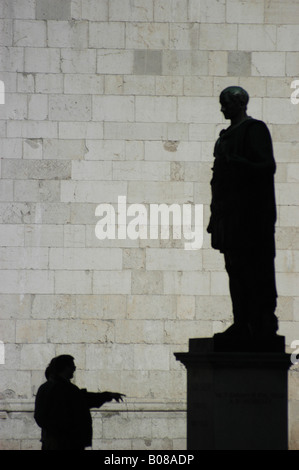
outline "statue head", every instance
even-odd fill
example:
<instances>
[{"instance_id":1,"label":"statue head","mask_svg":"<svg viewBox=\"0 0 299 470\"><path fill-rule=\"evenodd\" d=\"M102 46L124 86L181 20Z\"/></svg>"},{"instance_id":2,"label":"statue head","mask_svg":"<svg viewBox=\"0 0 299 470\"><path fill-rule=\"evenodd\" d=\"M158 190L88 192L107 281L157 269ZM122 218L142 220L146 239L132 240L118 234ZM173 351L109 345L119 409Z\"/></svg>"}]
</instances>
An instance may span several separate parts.
<instances>
[{"instance_id":1,"label":"statue head","mask_svg":"<svg viewBox=\"0 0 299 470\"><path fill-rule=\"evenodd\" d=\"M224 114L225 118L229 119L237 114L242 112L246 114L247 106L249 100L249 96L247 92L242 87L236 86L231 86L226 88L221 92L220 96L221 110Z\"/></svg>"}]
</instances>

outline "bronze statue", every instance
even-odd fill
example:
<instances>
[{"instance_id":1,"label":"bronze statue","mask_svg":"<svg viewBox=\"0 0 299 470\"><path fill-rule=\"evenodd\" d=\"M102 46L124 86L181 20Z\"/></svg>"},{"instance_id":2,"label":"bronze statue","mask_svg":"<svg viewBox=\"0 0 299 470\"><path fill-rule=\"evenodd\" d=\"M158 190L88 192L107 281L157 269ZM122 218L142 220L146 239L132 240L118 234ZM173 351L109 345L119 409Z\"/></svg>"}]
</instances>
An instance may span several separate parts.
<instances>
[{"instance_id":1,"label":"bronze statue","mask_svg":"<svg viewBox=\"0 0 299 470\"><path fill-rule=\"evenodd\" d=\"M274 184L274 176L276 166L273 154L271 135L265 123L247 115L248 93L240 87L232 86L223 90L220 95L221 113L232 122L229 127L221 131L214 149L214 161L211 185L212 196L210 221L207 230L211 235L211 246L224 254L225 265L229 278L229 285L233 311L234 323L221 336L228 339L264 340L275 336L278 328L278 321L275 314L277 295L275 279L275 233L276 211Z\"/></svg>"}]
</instances>

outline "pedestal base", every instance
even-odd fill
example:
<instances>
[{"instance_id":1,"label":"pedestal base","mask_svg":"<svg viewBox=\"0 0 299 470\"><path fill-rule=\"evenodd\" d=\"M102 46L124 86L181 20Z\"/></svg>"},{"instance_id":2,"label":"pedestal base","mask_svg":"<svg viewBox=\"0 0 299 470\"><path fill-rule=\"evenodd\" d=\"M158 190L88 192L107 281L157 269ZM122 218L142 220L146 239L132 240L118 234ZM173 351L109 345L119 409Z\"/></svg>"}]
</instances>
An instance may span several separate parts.
<instances>
[{"instance_id":1,"label":"pedestal base","mask_svg":"<svg viewBox=\"0 0 299 470\"><path fill-rule=\"evenodd\" d=\"M187 368L187 450L288 450L288 411L287 375L290 364L290 355L283 352L273 352L239 351L227 352L215 350L214 338L189 339L189 353L175 353L176 359L182 362Z\"/></svg>"}]
</instances>

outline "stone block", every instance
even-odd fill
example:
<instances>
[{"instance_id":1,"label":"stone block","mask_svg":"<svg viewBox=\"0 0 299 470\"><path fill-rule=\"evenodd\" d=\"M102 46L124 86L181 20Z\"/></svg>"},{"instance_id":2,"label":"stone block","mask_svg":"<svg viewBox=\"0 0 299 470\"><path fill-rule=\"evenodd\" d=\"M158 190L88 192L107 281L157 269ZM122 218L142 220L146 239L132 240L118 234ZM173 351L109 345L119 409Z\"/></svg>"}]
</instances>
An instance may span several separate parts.
<instances>
[{"instance_id":1,"label":"stone block","mask_svg":"<svg viewBox=\"0 0 299 470\"><path fill-rule=\"evenodd\" d=\"M95 140L87 140L86 144L88 152L86 153L85 160L97 160L106 161L121 160L125 160L126 156L126 146L124 141L120 140L121 141L113 140L99 140L93 139Z\"/></svg>"},{"instance_id":2,"label":"stone block","mask_svg":"<svg viewBox=\"0 0 299 470\"><path fill-rule=\"evenodd\" d=\"M0 272L1 280L1 289L2 293L7 294L23 294L42 293L46 294L49 293L53 293L54 289L54 280L53 273L46 270L4 270Z\"/></svg>"},{"instance_id":3,"label":"stone block","mask_svg":"<svg viewBox=\"0 0 299 470\"><path fill-rule=\"evenodd\" d=\"M71 0L65 0L63 3L59 0L52 0L49 2L46 0L37 0L36 5L36 18L43 20L71 20Z\"/></svg>"},{"instance_id":4,"label":"stone block","mask_svg":"<svg viewBox=\"0 0 299 470\"><path fill-rule=\"evenodd\" d=\"M195 336L199 334L204 336L208 336L213 333L212 328L212 322L199 320L186 320L180 319L180 321L165 321L164 334L164 343L169 344L185 344L188 342L188 338L197 337Z\"/></svg>"},{"instance_id":5,"label":"stone block","mask_svg":"<svg viewBox=\"0 0 299 470\"><path fill-rule=\"evenodd\" d=\"M136 121L141 122L176 122L176 99L172 97L143 97L137 96L135 100L136 112Z\"/></svg>"},{"instance_id":6,"label":"stone block","mask_svg":"<svg viewBox=\"0 0 299 470\"><path fill-rule=\"evenodd\" d=\"M16 20L14 23L14 28L13 45L19 47L36 47L37 43L40 47L47 47L47 37L46 24L44 21L28 20Z\"/></svg>"},{"instance_id":7,"label":"stone block","mask_svg":"<svg viewBox=\"0 0 299 470\"><path fill-rule=\"evenodd\" d=\"M170 181L170 167L168 162L157 162L135 161L131 162L125 161L127 162L113 162L113 180L130 181Z\"/></svg>"},{"instance_id":8,"label":"stone block","mask_svg":"<svg viewBox=\"0 0 299 470\"><path fill-rule=\"evenodd\" d=\"M6 246L4 247L13 246L24 246L24 227L23 225L7 224L1 227L0 238L0 246Z\"/></svg>"},{"instance_id":9,"label":"stone block","mask_svg":"<svg viewBox=\"0 0 299 470\"><path fill-rule=\"evenodd\" d=\"M71 295L66 294L56 295L41 295L35 294L32 299L32 319L50 319L71 318L77 318L76 309L75 297Z\"/></svg>"},{"instance_id":10,"label":"stone block","mask_svg":"<svg viewBox=\"0 0 299 470\"><path fill-rule=\"evenodd\" d=\"M210 273L197 271L193 272L188 271L180 272L169 272L165 271L163 274L164 292L165 294L190 295L209 295L210 291Z\"/></svg>"},{"instance_id":11,"label":"stone block","mask_svg":"<svg viewBox=\"0 0 299 470\"><path fill-rule=\"evenodd\" d=\"M277 27L277 51L287 51L289 52L293 51L298 52L299 32L299 28L298 24L294 25L286 25L282 24Z\"/></svg>"},{"instance_id":12,"label":"stone block","mask_svg":"<svg viewBox=\"0 0 299 470\"><path fill-rule=\"evenodd\" d=\"M285 54L282 52L252 52L252 76L285 76Z\"/></svg>"},{"instance_id":13,"label":"stone block","mask_svg":"<svg viewBox=\"0 0 299 470\"><path fill-rule=\"evenodd\" d=\"M27 113L27 98L25 94L19 94L5 93L5 106L0 105L0 119L9 120L23 120L28 118Z\"/></svg>"},{"instance_id":14,"label":"stone block","mask_svg":"<svg viewBox=\"0 0 299 470\"><path fill-rule=\"evenodd\" d=\"M19 76L23 77L23 74L19 74L15 72L7 72L4 71L0 72L0 79L2 83L3 81L5 94L7 92L15 93L18 89L18 80ZM25 87L25 93L27 90L26 85ZM33 85L33 89L34 91L34 87Z\"/></svg>"},{"instance_id":15,"label":"stone block","mask_svg":"<svg viewBox=\"0 0 299 470\"><path fill-rule=\"evenodd\" d=\"M78 160L83 159L88 150L85 144L84 135L88 134L89 124L91 123L71 122L73 123L66 122L64 123L60 123L59 132L61 139L43 139L43 158L46 160L56 160L56 166L59 159L63 165L65 164L71 169L71 163L66 163L67 160ZM78 131L77 136L75 136L75 131ZM71 170L68 176L71 177ZM73 130L71 132L71 126L73 126Z\"/></svg>"},{"instance_id":16,"label":"stone block","mask_svg":"<svg viewBox=\"0 0 299 470\"><path fill-rule=\"evenodd\" d=\"M103 138L103 123L95 122L58 122L58 134L61 140L65 139L100 139ZM73 140L73 144L77 147L73 152L73 156L71 158L78 159L83 157L90 150L86 146L84 140L80 142L77 140L76 145L74 140ZM64 158L64 153L60 154L60 158ZM60 144L56 144L56 148L60 146ZM63 145L67 145L65 140Z\"/></svg>"},{"instance_id":17,"label":"stone block","mask_svg":"<svg viewBox=\"0 0 299 470\"><path fill-rule=\"evenodd\" d=\"M48 249L40 247L17 247L12 246L8 247L1 247L0 250L1 268L5 270L5 269L18 270L36 270L34 269L46 270L48 266Z\"/></svg>"},{"instance_id":18,"label":"stone block","mask_svg":"<svg viewBox=\"0 0 299 470\"><path fill-rule=\"evenodd\" d=\"M196 0L191 0L191 4L189 7L191 11L190 19L192 22L192 17L194 17L193 21L198 21L204 23L212 23L210 24L219 23L225 23L226 19L226 4L225 0L201 0L200 5L196 5ZM198 14L198 19L196 18Z\"/></svg>"},{"instance_id":19,"label":"stone block","mask_svg":"<svg viewBox=\"0 0 299 470\"><path fill-rule=\"evenodd\" d=\"M134 368L138 370L169 370L169 349L167 345L160 345L152 344L148 345L142 344L135 344L133 348L134 348Z\"/></svg>"},{"instance_id":20,"label":"stone block","mask_svg":"<svg viewBox=\"0 0 299 470\"><path fill-rule=\"evenodd\" d=\"M89 244L89 246L100 246L100 240L96 239L95 232L95 212L97 205L96 203L75 203L71 205L71 211L70 209L71 217L71 224L83 224L87 226L86 233L87 237L89 232L88 228L92 225L92 236L93 240L97 241L96 245Z\"/></svg>"},{"instance_id":21,"label":"stone block","mask_svg":"<svg viewBox=\"0 0 299 470\"><path fill-rule=\"evenodd\" d=\"M48 117L48 96L46 95L29 95L28 100L28 119L33 120L46 120Z\"/></svg>"},{"instance_id":22,"label":"stone block","mask_svg":"<svg viewBox=\"0 0 299 470\"><path fill-rule=\"evenodd\" d=\"M65 247L63 248L50 248L49 255L49 269L58 270L67 270L71 271L82 270L117 270L121 271L122 267L122 254L121 249L115 248L108 249L106 248L69 248Z\"/></svg>"},{"instance_id":23,"label":"stone block","mask_svg":"<svg viewBox=\"0 0 299 470\"><path fill-rule=\"evenodd\" d=\"M156 295L159 294L163 294L163 276L162 272L158 271L153 272L145 271L142 272L138 271L132 271L132 294L144 294L148 295L152 294Z\"/></svg>"},{"instance_id":24,"label":"stone block","mask_svg":"<svg viewBox=\"0 0 299 470\"><path fill-rule=\"evenodd\" d=\"M155 76L137 75L133 75L129 76L127 74L124 78L124 82L122 87L122 91L118 90L125 95L150 95L152 96L156 94L156 89ZM106 90L107 94L109 94L109 90ZM109 80L106 76L106 81ZM158 92L157 90L157 94L159 94Z\"/></svg>"},{"instance_id":25,"label":"stone block","mask_svg":"<svg viewBox=\"0 0 299 470\"><path fill-rule=\"evenodd\" d=\"M297 24L296 12L298 5L296 0L287 0L282 3L282 2L275 0L266 0L265 5L265 23L282 25L293 24Z\"/></svg>"},{"instance_id":26,"label":"stone block","mask_svg":"<svg viewBox=\"0 0 299 470\"><path fill-rule=\"evenodd\" d=\"M93 293L98 294L131 294L131 272L127 271L95 271L93 275Z\"/></svg>"},{"instance_id":27,"label":"stone block","mask_svg":"<svg viewBox=\"0 0 299 470\"><path fill-rule=\"evenodd\" d=\"M244 51L248 51L252 52L259 51L276 51L276 26L270 25L261 25L251 24L249 25L239 25L238 36L238 46L239 50Z\"/></svg>"},{"instance_id":28,"label":"stone block","mask_svg":"<svg viewBox=\"0 0 299 470\"><path fill-rule=\"evenodd\" d=\"M184 50L197 50L199 43L199 23L171 23L169 32L170 38L169 40L171 49Z\"/></svg>"},{"instance_id":29,"label":"stone block","mask_svg":"<svg viewBox=\"0 0 299 470\"><path fill-rule=\"evenodd\" d=\"M188 21L188 0L154 0L154 22L169 22L173 23L186 22Z\"/></svg>"},{"instance_id":30,"label":"stone block","mask_svg":"<svg viewBox=\"0 0 299 470\"><path fill-rule=\"evenodd\" d=\"M86 246L86 239L85 232L86 230L84 225L76 225L72 224L72 225L65 226L63 229L64 241L64 246L67 247L71 247L82 248Z\"/></svg>"},{"instance_id":31,"label":"stone block","mask_svg":"<svg viewBox=\"0 0 299 470\"><path fill-rule=\"evenodd\" d=\"M252 2L241 1L235 0L230 0L227 2L226 21L229 23L237 23L241 26L242 23L260 24L264 22L264 0L256 0Z\"/></svg>"},{"instance_id":32,"label":"stone block","mask_svg":"<svg viewBox=\"0 0 299 470\"><path fill-rule=\"evenodd\" d=\"M91 97L88 95L50 95L49 100L49 119L56 121L89 121L91 118Z\"/></svg>"},{"instance_id":33,"label":"stone block","mask_svg":"<svg viewBox=\"0 0 299 470\"><path fill-rule=\"evenodd\" d=\"M1 319L0 321L1 333L1 347L3 351L3 345L4 347L4 356L2 352L1 353L1 365L4 363L5 359L5 344L10 343L15 343L16 338L15 335L15 323L10 320L6 319Z\"/></svg>"},{"instance_id":34,"label":"stone block","mask_svg":"<svg viewBox=\"0 0 299 470\"><path fill-rule=\"evenodd\" d=\"M213 94L213 84L210 78L211 77L184 77L184 95L187 96L198 96L196 97L205 96L212 96Z\"/></svg>"},{"instance_id":35,"label":"stone block","mask_svg":"<svg viewBox=\"0 0 299 470\"><path fill-rule=\"evenodd\" d=\"M137 344L141 343L150 344L159 344L163 343L164 331L164 321L140 320L121 320L116 322L115 329L115 341L120 344L125 344L130 343Z\"/></svg>"},{"instance_id":36,"label":"stone block","mask_svg":"<svg viewBox=\"0 0 299 470\"><path fill-rule=\"evenodd\" d=\"M67 94L95 94L99 95L102 94L104 89L103 84L103 77L98 75L76 74L64 74L64 92Z\"/></svg>"},{"instance_id":37,"label":"stone block","mask_svg":"<svg viewBox=\"0 0 299 470\"><path fill-rule=\"evenodd\" d=\"M134 50L134 60L133 71L135 75L162 75L162 51L144 50Z\"/></svg>"},{"instance_id":38,"label":"stone block","mask_svg":"<svg viewBox=\"0 0 299 470\"><path fill-rule=\"evenodd\" d=\"M34 93L35 91L35 78L34 74L21 73L23 74L17 74L17 91L20 93ZM10 85L12 84L12 80L10 78Z\"/></svg>"},{"instance_id":39,"label":"stone block","mask_svg":"<svg viewBox=\"0 0 299 470\"><path fill-rule=\"evenodd\" d=\"M79 160L72 162L72 174L71 176L73 180L103 180L101 181L111 180L112 178L112 162L106 161L85 161ZM118 178L113 178L114 179L120 179Z\"/></svg>"},{"instance_id":40,"label":"stone block","mask_svg":"<svg viewBox=\"0 0 299 470\"><path fill-rule=\"evenodd\" d=\"M104 95L100 96L92 96L92 107L93 111L92 116L94 121L102 121L125 122L130 122L134 121L134 98L129 96L111 96Z\"/></svg>"},{"instance_id":41,"label":"stone block","mask_svg":"<svg viewBox=\"0 0 299 470\"><path fill-rule=\"evenodd\" d=\"M75 296L75 305L73 309L73 313L75 313L77 318L84 318L88 319L95 318L101 318L107 320L120 320L126 318L126 295L117 295L111 294L103 295L79 295ZM64 316L68 318L68 313Z\"/></svg>"},{"instance_id":42,"label":"stone block","mask_svg":"<svg viewBox=\"0 0 299 470\"><path fill-rule=\"evenodd\" d=\"M15 328L16 328L16 343L26 344L39 343L47 343L48 338L47 335L47 320L17 320Z\"/></svg>"},{"instance_id":43,"label":"stone block","mask_svg":"<svg viewBox=\"0 0 299 470\"><path fill-rule=\"evenodd\" d=\"M219 98L207 97L178 97L178 120L182 122L202 123L204 124L211 123L218 123L220 118L219 102Z\"/></svg>"},{"instance_id":44,"label":"stone block","mask_svg":"<svg viewBox=\"0 0 299 470\"><path fill-rule=\"evenodd\" d=\"M21 346L20 357L20 363L19 368L22 370L30 370L28 371L40 370L44 371L46 367L49 363L52 358L55 357L55 344L43 343L42 344L36 343L30 344L24 344ZM26 433L27 437L29 435Z\"/></svg>"},{"instance_id":45,"label":"stone block","mask_svg":"<svg viewBox=\"0 0 299 470\"><path fill-rule=\"evenodd\" d=\"M203 23L200 28L199 43L199 49L207 51L210 50L237 50L237 24L211 24Z\"/></svg>"},{"instance_id":46,"label":"stone block","mask_svg":"<svg viewBox=\"0 0 299 470\"><path fill-rule=\"evenodd\" d=\"M12 370L2 370L1 379L1 390L0 392L4 399L6 394L9 390L13 392L15 398L22 397L31 398L31 371L20 371L19 369L17 374ZM2 420L6 419L1 413L1 420L3 424ZM8 438L12 438L9 435ZM1 426L2 429L2 423Z\"/></svg>"},{"instance_id":47,"label":"stone block","mask_svg":"<svg viewBox=\"0 0 299 470\"><path fill-rule=\"evenodd\" d=\"M107 49L103 50L100 49L96 51L97 53L97 65L96 72L100 74L117 74L115 75L124 74L132 74L134 66L134 50L112 50Z\"/></svg>"},{"instance_id":48,"label":"stone block","mask_svg":"<svg viewBox=\"0 0 299 470\"><path fill-rule=\"evenodd\" d=\"M244 87L245 89L249 91L250 97L251 98L259 97L263 98L263 97L267 96L268 86L268 80L267 78L259 77L240 77L240 86ZM275 83L279 83L280 79L276 78L274 78ZM270 95L273 97L274 96L271 91Z\"/></svg>"},{"instance_id":49,"label":"stone block","mask_svg":"<svg viewBox=\"0 0 299 470\"><path fill-rule=\"evenodd\" d=\"M63 246L64 235L63 234L63 226L54 224L35 224L31 225L27 224L25 228L25 232L24 236L25 242L25 246L42 247L49 247L53 246L58 247Z\"/></svg>"},{"instance_id":50,"label":"stone block","mask_svg":"<svg viewBox=\"0 0 299 470\"><path fill-rule=\"evenodd\" d=\"M276 274L277 284L277 288L280 296L296 296L297 288L299 280L299 273L295 273L285 272L283 273L278 273Z\"/></svg>"},{"instance_id":51,"label":"stone block","mask_svg":"<svg viewBox=\"0 0 299 470\"><path fill-rule=\"evenodd\" d=\"M242 51L232 51L228 53L228 64L227 71L229 76L249 76L251 73L251 53Z\"/></svg>"},{"instance_id":52,"label":"stone block","mask_svg":"<svg viewBox=\"0 0 299 470\"><path fill-rule=\"evenodd\" d=\"M24 49L21 47L0 47L0 71L9 72L24 72Z\"/></svg>"},{"instance_id":53,"label":"stone block","mask_svg":"<svg viewBox=\"0 0 299 470\"><path fill-rule=\"evenodd\" d=\"M165 95L172 96L183 95L184 93L184 78L180 76L160 76L156 77L156 94L159 95Z\"/></svg>"},{"instance_id":54,"label":"stone block","mask_svg":"<svg viewBox=\"0 0 299 470\"><path fill-rule=\"evenodd\" d=\"M33 159L40 160L42 159L43 147L42 149L43 143L42 139L24 139L23 142L23 157L24 159L33 160Z\"/></svg>"},{"instance_id":55,"label":"stone block","mask_svg":"<svg viewBox=\"0 0 299 470\"><path fill-rule=\"evenodd\" d=\"M7 20L9 19L2 20L1 18L0 22L1 40L1 45L4 46L12 46L13 44L13 29L12 20Z\"/></svg>"},{"instance_id":56,"label":"stone block","mask_svg":"<svg viewBox=\"0 0 299 470\"><path fill-rule=\"evenodd\" d=\"M158 319L171 318L175 318L176 312L175 296L168 295L150 294L145 294L141 295L137 294L138 295L127 295L127 317L134 319L145 319L152 318L153 320Z\"/></svg>"},{"instance_id":57,"label":"stone block","mask_svg":"<svg viewBox=\"0 0 299 470\"><path fill-rule=\"evenodd\" d=\"M88 271L79 271L71 270L73 271L65 270L57 270L54 274L55 278L55 294L92 294L92 273ZM54 273L51 270L52 275Z\"/></svg>"},{"instance_id":58,"label":"stone block","mask_svg":"<svg viewBox=\"0 0 299 470\"><path fill-rule=\"evenodd\" d=\"M97 319L68 319L64 320L49 320L47 330L49 341L54 344L62 344L91 343L99 343L112 342L114 338L113 326L111 322L107 322Z\"/></svg>"},{"instance_id":59,"label":"stone block","mask_svg":"<svg viewBox=\"0 0 299 470\"><path fill-rule=\"evenodd\" d=\"M167 139L168 133L168 127L166 123L118 123L107 122L105 125L104 138L108 140L119 140L123 141L128 139L137 141L152 140L163 140Z\"/></svg>"},{"instance_id":60,"label":"stone block","mask_svg":"<svg viewBox=\"0 0 299 470\"><path fill-rule=\"evenodd\" d=\"M95 74L97 70L96 71L97 51L94 49L83 49L61 48L61 72L66 74L69 73L75 74L79 73L88 74Z\"/></svg>"},{"instance_id":61,"label":"stone block","mask_svg":"<svg viewBox=\"0 0 299 470\"><path fill-rule=\"evenodd\" d=\"M83 2L80 1L80 12L78 18L86 19L92 21L108 21L108 10L109 0L102 0L99 3L98 0L86 0ZM74 13L73 16L74 18Z\"/></svg>"},{"instance_id":62,"label":"stone block","mask_svg":"<svg viewBox=\"0 0 299 470\"><path fill-rule=\"evenodd\" d=\"M298 109L290 101L283 98L265 98L263 103L264 107L263 114L264 120L268 123L278 124L282 125L287 124L294 124L298 123ZM288 161L292 161L292 156L287 155Z\"/></svg>"},{"instance_id":63,"label":"stone block","mask_svg":"<svg viewBox=\"0 0 299 470\"><path fill-rule=\"evenodd\" d=\"M133 0L133 2L129 0L110 0L109 7L109 21L124 21L128 22L132 21L137 22L153 22L153 0Z\"/></svg>"},{"instance_id":64,"label":"stone block","mask_svg":"<svg viewBox=\"0 0 299 470\"><path fill-rule=\"evenodd\" d=\"M286 75L292 77L297 77L298 75L299 57L299 53L297 52L287 52L286 55Z\"/></svg>"},{"instance_id":65,"label":"stone block","mask_svg":"<svg viewBox=\"0 0 299 470\"><path fill-rule=\"evenodd\" d=\"M13 192L14 194L13 181L6 180L2 181L4 180L0 181L0 201L13 201L14 199Z\"/></svg>"},{"instance_id":66,"label":"stone block","mask_svg":"<svg viewBox=\"0 0 299 470\"><path fill-rule=\"evenodd\" d=\"M202 255L199 250L195 251L189 251L177 249L160 249L148 248L146 251L146 269L149 271L153 270L168 271L194 271L202 269Z\"/></svg>"},{"instance_id":67,"label":"stone block","mask_svg":"<svg viewBox=\"0 0 299 470\"><path fill-rule=\"evenodd\" d=\"M48 180L69 179L71 175L71 162L67 161L43 160L5 160L2 169L2 174L3 178L13 178L17 180L29 179L34 180Z\"/></svg>"},{"instance_id":68,"label":"stone block","mask_svg":"<svg viewBox=\"0 0 299 470\"><path fill-rule=\"evenodd\" d=\"M167 23L139 23L127 23L126 32L126 47L129 49L147 49L147 48L156 50L167 49L169 46L169 27Z\"/></svg>"},{"instance_id":69,"label":"stone block","mask_svg":"<svg viewBox=\"0 0 299 470\"><path fill-rule=\"evenodd\" d=\"M27 73L60 73L60 48L46 48L32 47L28 47L24 48L25 62L25 67L24 71Z\"/></svg>"},{"instance_id":70,"label":"stone block","mask_svg":"<svg viewBox=\"0 0 299 470\"><path fill-rule=\"evenodd\" d=\"M48 94L57 93L63 93L63 75L61 74L53 73L55 74L48 73L50 74L38 73L35 76L35 89L36 93L44 93Z\"/></svg>"},{"instance_id":71,"label":"stone block","mask_svg":"<svg viewBox=\"0 0 299 470\"><path fill-rule=\"evenodd\" d=\"M126 182L111 182L102 181L100 185L98 181L61 181L61 202L91 202L99 204L102 203L107 203L118 202L118 195L126 195L127 186Z\"/></svg>"},{"instance_id":72,"label":"stone block","mask_svg":"<svg viewBox=\"0 0 299 470\"><path fill-rule=\"evenodd\" d=\"M205 50L196 51L194 50L190 51L186 50L185 51L173 50L164 50L162 58L163 59L162 66L162 71L164 75L180 75L184 76L189 75L189 76L208 75L208 52Z\"/></svg>"},{"instance_id":73,"label":"stone block","mask_svg":"<svg viewBox=\"0 0 299 470\"><path fill-rule=\"evenodd\" d=\"M9 0L4 0L0 6L0 18L25 19L36 19L35 12L35 0L14 0L13 2Z\"/></svg>"},{"instance_id":74,"label":"stone block","mask_svg":"<svg viewBox=\"0 0 299 470\"><path fill-rule=\"evenodd\" d=\"M178 204L187 203L191 201L193 197L193 183L175 182L133 182L135 183L128 182L128 203L139 203L174 204L172 203Z\"/></svg>"},{"instance_id":75,"label":"stone block","mask_svg":"<svg viewBox=\"0 0 299 470\"><path fill-rule=\"evenodd\" d=\"M125 24L122 20L122 22L90 22L89 27L89 47L103 49L123 49L125 46Z\"/></svg>"},{"instance_id":76,"label":"stone block","mask_svg":"<svg viewBox=\"0 0 299 470\"><path fill-rule=\"evenodd\" d=\"M85 50L88 46L88 23L85 21L47 21L48 29L48 47L60 47L67 48L80 49Z\"/></svg>"},{"instance_id":77,"label":"stone block","mask_svg":"<svg viewBox=\"0 0 299 470\"><path fill-rule=\"evenodd\" d=\"M100 370L104 372L109 371L126 371L134 369L134 355L133 346L128 344L106 344L88 344L86 348L86 370Z\"/></svg>"}]
</instances>

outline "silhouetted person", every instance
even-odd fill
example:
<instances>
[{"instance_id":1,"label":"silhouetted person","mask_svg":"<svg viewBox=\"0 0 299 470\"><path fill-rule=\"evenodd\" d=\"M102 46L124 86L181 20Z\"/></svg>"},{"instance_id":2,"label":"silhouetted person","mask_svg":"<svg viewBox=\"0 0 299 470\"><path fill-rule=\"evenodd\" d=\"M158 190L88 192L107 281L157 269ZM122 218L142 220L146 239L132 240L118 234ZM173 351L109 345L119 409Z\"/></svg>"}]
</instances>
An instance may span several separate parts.
<instances>
[{"instance_id":1,"label":"silhouetted person","mask_svg":"<svg viewBox=\"0 0 299 470\"><path fill-rule=\"evenodd\" d=\"M262 339L275 336L278 326L278 322L275 313L277 294L276 290L274 262L275 254L275 234L276 208L274 186L275 161L273 155L271 136L265 123L248 116L246 111L249 97L244 89L235 86L224 89L220 95L221 110L225 118L230 120L232 125L221 131L214 148L213 176L211 182L212 197L211 206L211 218L207 229L211 236L211 246L224 254L225 265L229 278L229 285L233 309L234 324L222 334L224 338L239 338Z\"/></svg>"},{"instance_id":2,"label":"silhouetted person","mask_svg":"<svg viewBox=\"0 0 299 470\"><path fill-rule=\"evenodd\" d=\"M70 381L76 368L73 357L68 355L61 355L52 359L45 372L47 381L39 387L36 397L34 418L38 425L42 430L42 450L83 450L92 444L92 420L89 408L100 407L106 402L113 400L122 401L123 394L110 392L96 393L89 392L85 389L80 389Z\"/></svg>"}]
</instances>

